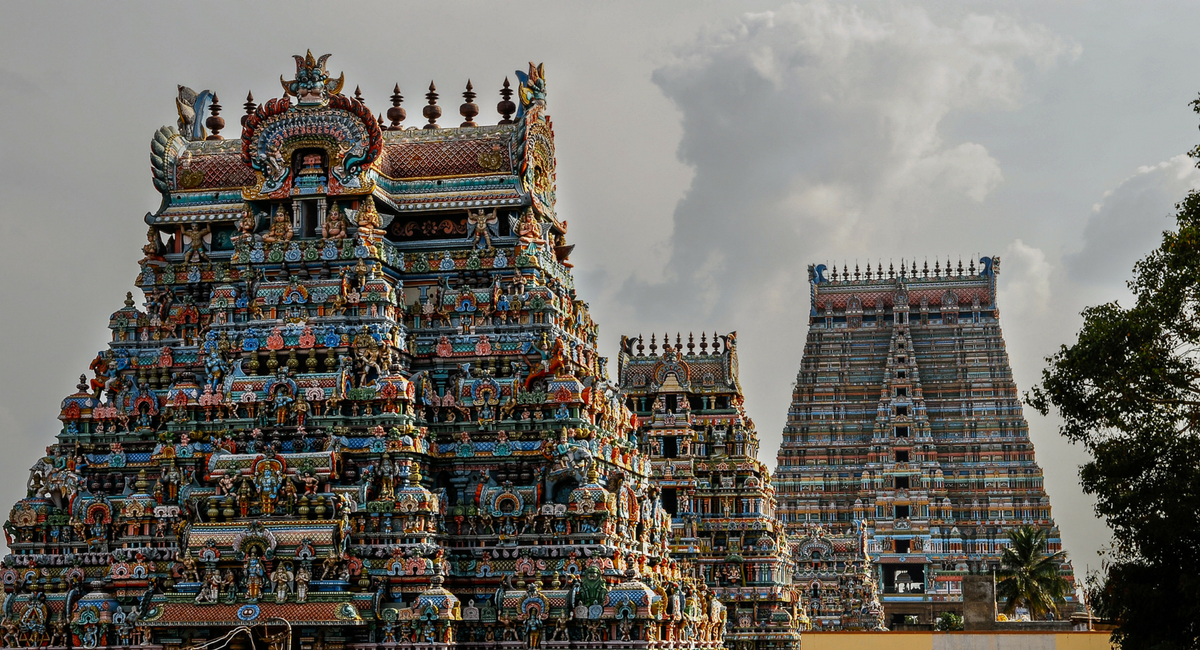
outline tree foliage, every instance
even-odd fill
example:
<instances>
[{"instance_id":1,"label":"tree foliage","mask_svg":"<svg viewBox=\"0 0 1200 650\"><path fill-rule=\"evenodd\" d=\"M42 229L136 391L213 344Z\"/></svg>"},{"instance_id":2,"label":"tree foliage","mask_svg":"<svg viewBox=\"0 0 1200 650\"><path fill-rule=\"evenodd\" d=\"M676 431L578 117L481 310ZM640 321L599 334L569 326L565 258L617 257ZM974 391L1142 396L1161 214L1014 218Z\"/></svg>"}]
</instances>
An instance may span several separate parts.
<instances>
[{"instance_id":1,"label":"tree foliage","mask_svg":"<svg viewBox=\"0 0 1200 650\"><path fill-rule=\"evenodd\" d=\"M1008 531L1009 545L1001 554L1001 570L996 588L997 598L1005 603L1004 613L1011 616L1017 607L1025 607L1034 621L1043 619L1051 612L1058 612L1059 606L1064 604L1069 585L1061 574L1060 566L1065 560L1065 553L1061 551L1047 555L1047 535L1045 530L1031 526L1025 526Z\"/></svg>"},{"instance_id":2,"label":"tree foliage","mask_svg":"<svg viewBox=\"0 0 1200 650\"><path fill-rule=\"evenodd\" d=\"M940 614L935 624L935 631L960 631L964 629L964 621L963 617L952 612L947 611Z\"/></svg>"},{"instance_id":3,"label":"tree foliage","mask_svg":"<svg viewBox=\"0 0 1200 650\"><path fill-rule=\"evenodd\" d=\"M1193 191L1177 207L1177 230L1164 232L1161 246L1136 264L1129 287L1135 297L1130 308L1114 302L1085 309L1077 341L1048 358L1041 382L1028 397L1029 404L1044 414L1053 409L1062 415L1061 435L1084 446L1092 457L1080 470L1083 490L1096 497L1096 510L1112 528L1114 545L1103 572L1088 591L1094 613L1117 622L1115 638L1123 648L1200 648L1200 195Z\"/></svg>"}]
</instances>

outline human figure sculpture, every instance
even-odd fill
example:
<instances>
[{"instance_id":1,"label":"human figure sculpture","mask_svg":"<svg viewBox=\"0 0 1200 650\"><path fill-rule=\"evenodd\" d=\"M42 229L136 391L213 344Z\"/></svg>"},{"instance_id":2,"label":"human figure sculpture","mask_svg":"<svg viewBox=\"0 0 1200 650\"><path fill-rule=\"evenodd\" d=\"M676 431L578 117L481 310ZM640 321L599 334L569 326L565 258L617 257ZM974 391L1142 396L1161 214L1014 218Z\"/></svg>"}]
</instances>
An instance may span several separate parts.
<instances>
[{"instance_id":1,"label":"human figure sculpture","mask_svg":"<svg viewBox=\"0 0 1200 650\"><path fill-rule=\"evenodd\" d=\"M183 260L185 264L197 262L202 260L206 262L211 261L207 255L203 238L211 233L211 228L207 227L200 229L198 225L193 224L190 228L184 230L183 233L189 240L188 248L185 252Z\"/></svg>"},{"instance_id":2,"label":"human figure sculpture","mask_svg":"<svg viewBox=\"0 0 1200 650\"><path fill-rule=\"evenodd\" d=\"M525 243L539 243L543 241L541 227L537 222L531 211L527 211L521 218L518 224L517 234L520 242Z\"/></svg>"},{"instance_id":3,"label":"human figure sculpture","mask_svg":"<svg viewBox=\"0 0 1200 650\"><path fill-rule=\"evenodd\" d=\"M339 205L335 204L322 227L322 237L327 240L342 239L348 236L348 225L344 215Z\"/></svg>"},{"instance_id":4,"label":"human figure sculpture","mask_svg":"<svg viewBox=\"0 0 1200 650\"><path fill-rule=\"evenodd\" d=\"M373 198L368 196L364 203L357 213L357 218L358 234L365 239L371 239L377 236L382 236L385 232L382 228L382 220L375 208Z\"/></svg>"},{"instance_id":5,"label":"human figure sculpture","mask_svg":"<svg viewBox=\"0 0 1200 650\"><path fill-rule=\"evenodd\" d=\"M278 242L290 241L293 237L293 233L288 212L286 207L281 207L275 216L268 232L262 236L262 240L266 243L271 244Z\"/></svg>"},{"instance_id":6,"label":"human figure sculpture","mask_svg":"<svg viewBox=\"0 0 1200 650\"><path fill-rule=\"evenodd\" d=\"M295 574L296 594L296 603L305 603L307 600L308 587L311 580L311 575L307 567L302 565Z\"/></svg>"},{"instance_id":7,"label":"human figure sculpture","mask_svg":"<svg viewBox=\"0 0 1200 650\"><path fill-rule=\"evenodd\" d=\"M256 547L252 551L246 562L245 573L246 589L245 596L249 602L257 602L261 597L264 578L264 569Z\"/></svg>"},{"instance_id":8,"label":"human figure sculpture","mask_svg":"<svg viewBox=\"0 0 1200 650\"><path fill-rule=\"evenodd\" d=\"M472 237L472 243L477 248L492 248L491 236L499 236L498 227L498 218L495 209L490 214L481 209L476 211L468 211L468 230ZM484 245L480 246L481 238Z\"/></svg>"},{"instance_id":9,"label":"human figure sculpture","mask_svg":"<svg viewBox=\"0 0 1200 650\"><path fill-rule=\"evenodd\" d=\"M271 581L274 587L276 603L285 603L291 587L291 582L295 577L287 564L280 563L271 576Z\"/></svg>"},{"instance_id":10,"label":"human figure sculpture","mask_svg":"<svg viewBox=\"0 0 1200 650\"><path fill-rule=\"evenodd\" d=\"M236 242L249 242L255 240L254 232L257 224L255 218L250 210L246 208L243 212L236 225L238 232L232 239Z\"/></svg>"}]
</instances>

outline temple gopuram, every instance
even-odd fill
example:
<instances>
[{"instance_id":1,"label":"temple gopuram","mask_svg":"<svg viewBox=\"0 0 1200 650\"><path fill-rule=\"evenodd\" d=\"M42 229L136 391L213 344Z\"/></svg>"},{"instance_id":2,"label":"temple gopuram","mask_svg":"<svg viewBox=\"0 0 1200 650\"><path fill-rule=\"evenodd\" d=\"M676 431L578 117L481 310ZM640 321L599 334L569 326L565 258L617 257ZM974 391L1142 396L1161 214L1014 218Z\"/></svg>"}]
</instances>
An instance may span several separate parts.
<instances>
[{"instance_id":1,"label":"temple gopuram","mask_svg":"<svg viewBox=\"0 0 1200 650\"><path fill-rule=\"evenodd\" d=\"M907 622L931 623L944 611L962 613L962 576L997 571L1007 531L1026 524L1049 529L1049 552L1062 549L1002 338L995 295L999 258L983 257L979 266L927 265L862 271L810 265L811 313L807 339L775 473L781 520L800 537L831 539L829 558L871 557L869 570L880 589L889 627ZM808 588L808 612L815 626L846 582L859 580L853 572L830 571L822 578L797 580L797 588ZM1064 561L1061 573L1073 585L1073 568ZM802 546L795 556L802 562L807 553Z\"/></svg>"},{"instance_id":2,"label":"temple gopuram","mask_svg":"<svg viewBox=\"0 0 1200 650\"><path fill-rule=\"evenodd\" d=\"M673 516L672 555L690 560L712 592L726 604L731 627L726 631L726 647L736 650L799 649L800 632L809 624L791 583L795 569L785 528L775 516L776 500L767 468L758 459L758 439L752 420L746 415L739 381L735 332L724 336L714 334L711 347L706 333L697 342L690 333L686 345L677 333L674 345L664 334L661 353L655 335L650 337L648 355L644 337L622 337L618 360L618 378L627 406L637 414L641 451L651 459L652 478L665 509Z\"/></svg>"},{"instance_id":3,"label":"temple gopuram","mask_svg":"<svg viewBox=\"0 0 1200 650\"><path fill-rule=\"evenodd\" d=\"M724 370L713 375L722 388L693 395L716 401L679 414L679 430L695 431L695 496L721 517L692 519L685 534L673 529L680 488L663 502L659 458L644 452L638 436L660 425L634 416L596 351L597 328L574 288L566 223L555 212L555 152L543 68L532 65L500 90L497 125L477 125L476 94L468 81L455 125L443 124L438 91L430 84L420 126L405 127L404 98L396 87L384 116L373 111L313 54L298 57L280 96L260 104L247 97L239 139L228 139L218 96L179 87L176 126L159 128L151 143L152 180L163 201L151 214L136 284L146 298L140 306L131 294L109 320L113 338L62 404L58 438L31 470L27 495L13 506L5 530L3 639L7 647L320 650L395 648L719 648L725 644L727 598L754 626L794 645L788 554L753 436ZM727 567L710 563L714 553L742 560ZM731 358L731 343L708 363Z\"/></svg>"}]
</instances>

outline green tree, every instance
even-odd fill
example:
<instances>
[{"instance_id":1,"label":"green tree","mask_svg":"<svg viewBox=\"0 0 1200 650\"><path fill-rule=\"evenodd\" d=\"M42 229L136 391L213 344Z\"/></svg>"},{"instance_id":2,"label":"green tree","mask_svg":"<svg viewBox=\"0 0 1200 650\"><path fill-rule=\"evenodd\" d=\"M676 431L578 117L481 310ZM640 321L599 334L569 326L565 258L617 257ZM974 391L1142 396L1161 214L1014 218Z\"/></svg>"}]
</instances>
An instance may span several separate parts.
<instances>
[{"instance_id":1,"label":"green tree","mask_svg":"<svg viewBox=\"0 0 1200 650\"><path fill-rule=\"evenodd\" d=\"M1012 615L1018 606L1026 608L1034 620L1044 619L1049 612L1057 612L1070 587L1061 574L1060 566L1065 560L1065 553L1061 551L1047 555L1047 535L1045 530L1031 526L1024 526L1007 532L1010 544L1003 551L1001 557L1001 569L996 587L997 599L1003 601L1005 614Z\"/></svg>"},{"instance_id":2,"label":"green tree","mask_svg":"<svg viewBox=\"0 0 1200 650\"><path fill-rule=\"evenodd\" d=\"M1177 230L1164 233L1160 247L1138 262L1128 286L1134 295L1130 308L1114 302L1085 309L1077 341L1048 358L1041 382L1027 397L1029 404L1044 414L1054 409L1062 416L1061 435L1085 446L1091 458L1079 471L1084 492L1096 496L1096 512L1105 519L1113 533L1113 547L1101 576L1088 591L1093 613L1117 622L1114 638L1124 650L1139 648L1200 648L1200 195L1192 191L1177 207ZM1200 112L1200 99L1192 105Z\"/></svg>"},{"instance_id":3,"label":"green tree","mask_svg":"<svg viewBox=\"0 0 1200 650\"><path fill-rule=\"evenodd\" d=\"M963 617L951 612L942 612L938 618L935 625L935 630L940 631L960 631L964 629L964 622Z\"/></svg>"}]
</instances>

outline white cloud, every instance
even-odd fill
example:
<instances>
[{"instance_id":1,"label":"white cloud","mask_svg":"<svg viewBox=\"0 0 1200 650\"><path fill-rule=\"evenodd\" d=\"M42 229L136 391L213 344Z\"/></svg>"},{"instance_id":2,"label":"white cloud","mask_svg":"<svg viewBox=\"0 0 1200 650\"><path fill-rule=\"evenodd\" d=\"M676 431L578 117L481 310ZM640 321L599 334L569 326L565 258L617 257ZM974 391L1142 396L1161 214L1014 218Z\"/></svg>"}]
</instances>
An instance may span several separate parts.
<instances>
[{"instance_id":1,"label":"white cloud","mask_svg":"<svg viewBox=\"0 0 1200 650\"><path fill-rule=\"evenodd\" d=\"M1051 303L1051 282L1052 266L1041 249L1025 244L1021 239L1017 239L1008 246L1002 259L1002 267L1005 277L998 290L997 303L1002 306L1005 321L1018 320L1022 322L1034 323L1043 322Z\"/></svg>"},{"instance_id":2,"label":"white cloud","mask_svg":"<svg viewBox=\"0 0 1200 650\"><path fill-rule=\"evenodd\" d=\"M1162 232L1174 226L1173 207L1190 190L1200 188L1200 172L1192 159L1182 154L1157 164L1140 167L1116 187L1106 192L1102 200L1095 204L1082 233L1082 247L1066 256L1066 265L1072 280L1087 285L1109 285L1130 278L1133 264L1160 243Z\"/></svg>"}]
</instances>

